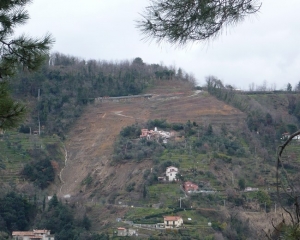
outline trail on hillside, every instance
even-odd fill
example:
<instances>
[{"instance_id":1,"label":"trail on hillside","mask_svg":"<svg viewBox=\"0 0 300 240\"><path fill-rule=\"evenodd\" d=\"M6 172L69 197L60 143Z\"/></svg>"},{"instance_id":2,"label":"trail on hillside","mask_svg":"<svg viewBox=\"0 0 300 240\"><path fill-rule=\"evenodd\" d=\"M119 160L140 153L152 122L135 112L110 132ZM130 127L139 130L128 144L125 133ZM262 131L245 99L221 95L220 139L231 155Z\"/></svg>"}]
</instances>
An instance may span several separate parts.
<instances>
[{"instance_id":1,"label":"trail on hillside","mask_svg":"<svg viewBox=\"0 0 300 240\"><path fill-rule=\"evenodd\" d=\"M72 128L65 143L68 147L68 152L65 148L65 166L60 173L60 178L62 182L59 191L61 196L69 194L76 195L80 193L88 195L95 189L105 195L124 188L128 180L139 182L145 169L151 169L153 163L149 160L135 163L130 162L119 165L112 166L113 145L120 132L125 127L137 123L144 123L150 119L165 119L170 122L178 122L185 123L189 120L202 124L212 123L217 124L225 123L234 127L238 124L244 124L245 120L245 115L238 110L224 103L209 95L196 91L176 89L172 89L175 93L176 99L169 99L173 94L166 91L170 90L166 87L165 89L158 89L156 98L146 100L122 102L114 102L100 103L88 106L84 113ZM84 181L89 175L92 182L92 186L85 186ZM168 95L168 98L161 98L162 95Z\"/></svg>"},{"instance_id":2,"label":"trail on hillside","mask_svg":"<svg viewBox=\"0 0 300 240\"><path fill-rule=\"evenodd\" d=\"M62 188L65 183L62 177L62 173L65 168L67 165L68 157L68 153L64 143L62 142L63 147L64 149L65 157L64 166L61 170L59 174L60 182L61 182L61 186L59 192L60 194L62 189Z\"/></svg>"}]
</instances>

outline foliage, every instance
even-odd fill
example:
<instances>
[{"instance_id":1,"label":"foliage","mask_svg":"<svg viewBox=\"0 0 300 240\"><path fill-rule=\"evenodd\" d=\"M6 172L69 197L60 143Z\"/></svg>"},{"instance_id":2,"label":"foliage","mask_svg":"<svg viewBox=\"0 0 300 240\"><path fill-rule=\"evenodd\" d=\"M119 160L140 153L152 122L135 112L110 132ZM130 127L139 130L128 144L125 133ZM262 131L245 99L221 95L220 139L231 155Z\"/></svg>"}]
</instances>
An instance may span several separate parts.
<instances>
[{"instance_id":1,"label":"foliage","mask_svg":"<svg viewBox=\"0 0 300 240\"><path fill-rule=\"evenodd\" d=\"M15 95L23 99L28 96L36 98L40 91L39 100L33 108L31 113L32 117L31 124L36 126L39 119L41 126L44 126L43 133L54 133L63 136L69 128L69 127L82 113L83 108L88 104L94 102L99 102L101 97L108 101L110 97L126 96L140 94L148 87L153 85L157 81L190 81L191 77L186 73L181 76L177 76L172 69L158 64L145 64L142 59L138 58L132 61L108 62L109 61L84 60L80 58L57 53L53 53L39 71L31 73L19 71L14 77L11 83Z\"/></svg>"},{"instance_id":2,"label":"foliage","mask_svg":"<svg viewBox=\"0 0 300 240\"><path fill-rule=\"evenodd\" d=\"M21 122L24 116L25 112L25 106L13 100L13 99L10 95L8 88L8 82L6 81L1 81L0 79L0 129L7 129L15 127Z\"/></svg>"},{"instance_id":3,"label":"foliage","mask_svg":"<svg viewBox=\"0 0 300 240\"><path fill-rule=\"evenodd\" d=\"M271 199L268 193L264 191L260 190L258 191L256 196L259 203L262 204L266 204L267 211L268 211L271 205Z\"/></svg>"},{"instance_id":4,"label":"foliage","mask_svg":"<svg viewBox=\"0 0 300 240\"><path fill-rule=\"evenodd\" d=\"M133 140L126 138L121 137L115 142L114 151L114 161L132 160L141 161L141 160L146 158L150 158L156 155L160 155L164 148L163 147L159 142L151 140L148 140L144 138L142 139Z\"/></svg>"},{"instance_id":5,"label":"foliage","mask_svg":"<svg viewBox=\"0 0 300 240\"><path fill-rule=\"evenodd\" d=\"M21 133L25 133L26 134L30 133L30 127L27 125L21 124L19 128L19 132Z\"/></svg>"},{"instance_id":6,"label":"foliage","mask_svg":"<svg viewBox=\"0 0 300 240\"><path fill-rule=\"evenodd\" d=\"M93 181L93 179L90 173L83 179L81 184L83 185L90 186Z\"/></svg>"},{"instance_id":7,"label":"foliage","mask_svg":"<svg viewBox=\"0 0 300 240\"><path fill-rule=\"evenodd\" d=\"M17 231L23 231L28 229L32 220L35 216L36 211L36 207L32 204L28 202L26 198L14 192L10 192L0 199L0 231L8 232Z\"/></svg>"},{"instance_id":8,"label":"foliage","mask_svg":"<svg viewBox=\"0 0 300 240\"><path fill-rule=\"evenodd\" d=\"M42 158L39 160L35 160L34 162L28 163L25 166L22 172L23 175L30 181L34 182L39 188L43 189L47 187L50 183L54 181L55 173L50 160L48 159L50 158Z\"/></svg>"},{"instance_id":9,"label":"foliage","mask_svg":"<svg viewBox=\"0 0 300 240\"><path fill-rule=\"evenodd\" d=\"M40 221L36 223L38 228L43 229L50 229L52 234L55 234L55 239L61 240L78 239L83 239L82 235L89 236L87 239L95 240L93 239L99 239L99 235L95 235L89 234L86 231L90 229L91 225L91 222L87 216L88 215L84 215L82 219L75 219L74 214L69 206L61 203L58 199L56 195L54 195L48 204L48 210L42 213Z\"/></svg>"},{"instance_id":10,"label":"foliage","mask_svg":"<svg viewBox=\"0 0 300 240\"><path fill-rule=\"evenodd\" d=\"M0 129L7 129L16 127L23 118L25 111L25 106L13 100L9 93L7 86L8 81L10 81L10 77L14 75L18 67L21 67L30 71L38 69L44 61L50 47L53 42L53 40L48 33L43 39L36 39L27 37L23 35L18 37L13 37L14 29L16 26L24 24L29 18L28 12L24 10L25 5L31 1L29 0L20 0L16 1L1 1L0 6L0 13L1 17L0 21L1 25L0 38L0 49L1 47L0 57Z\"/></svg>"},{"instance_id":11,"label":"foliage","mask_svg":"<svg viewBox=\"0 0 300 240\"><path fill-rule=\"evenodd\" d=\"M240 190L244 190L246 186L245 181L245 179L243 178L241 179L239 179L238 183Z\"/></svg>"},{"instance_id":12,"label":"foliage","mask_svg":"<svg viewBox=\"0 0 300 240\"><path fill-rule=\"evenodd\" d=\"M158 41L166 40L172 43L184 44L190 41L201 41L210 39L216 36L224 27L234 25L243 20L246 16L257 12L260 8L260 4L256 4L256 0L238 0L228 1L224 0L220 1L214 0L199 1L179 0L151 0L151 5L147 7L143 15L142 14L143 19L138 22L138 27L144 35L149 38L154 38Z\"/></svg>"},{"instance_id":13,"label":"foliage","mask_svg":"<svg viewBox=\"0 0 300 240\"><path fill-rule=\"evenodd\" d=\"M147 124L147 128L150 129L154 129L154 127L160 128L165 130L166 129L171 127L171 125L167 123L166 119L156 119L152 120L148 120Z\"/></svg>"},{"instance_id":14,"label":"foliage","mask_svg":"<svg viewBox=\"0 0 300 240\"><path fill-rule=\"evenodd\" d=\"M126 191L129 192L133 191L135 188L135 184L136 186L135 182L132 182L126 185Z\"/></svg>"},{"instance_id":15,"label":"foliage","mask_svg":"<svg viewBox=\"0 0 300 240\"><path fill-rule=\"evenodd\" d=\"M278 200L281 206L286 213L289 217L289 221L283 221L284 225L282 230L283 234L282 235L287 239L300 239L300 230L299 226L300 222L300 210L298 185L299 181L299 174L293 175L288 173L283 162L284 155L288 155L293 154L288 147L291 143L292 139L296 136L300 135L300 131L296 131L281 145L278 148L276 167L276 176L277 194ZM288 198L288 205L283 201Z\"/></svg>"},{"instance_id":16,"label":"foliage","mask_svg":"<svg viewBox=\"0 0 300 240\"><path fill-rule=\"evenodd\" d=\"M240 142L234 138L229 138L226 134L224 135L214 134L212 125L211 124L206 128L194 122L189 121L185 124L173 123L169 123L165 120L154 119L147 122L146 127L149 129L153 128L157 126L167 131L171 129L184 129L179 133L184 135L185 139L189 141L190 149L197 153L205 153L210 149L214 149L218 148L218 153L214 152L214 156L218 159L222 159L226 162L231 162L232 160L231 156L244 157L246 153ZM167 143L162 143L161 139L148 139L144 138L138 139L130 139L141 134L137 131L146 126L135 124L136 125L129 126L122 129L119 139L115 142L114 151L114 161L135 160L140 161L146 158L156 159L160 157L165 149L169 151L186 151L187 146L187 142L177 142L170 138ZM178 164L170 161L162 164L172 164L164 167Z\"/></svg>"},{"instance_id":17,"label":"foliage","mask_svg":"<svg viewBox=\"0 0 300 240\"><path fill-rule=\"evenodd\" d=\"M137 138L139 137L141 133L141 129L137 124L133 124L133 125L125 127L121 130L120 135L125 138Z\"/></svg>"},{"instance_id":18,"label":"foliage","mask_svg":"<svg viewBox=\"0 0 300 240\"><path fill-rule=\"evenodd\" d=\"M229 219L228 223L229 223L224 231L224 235L229 239L235 239L240 240L245 239L250 237L251 235L255 235L255 233L256 232L252 230L250 226L249 219L248 219L245 221L242 219L240 215L236 213L232 213ZM254 236L254 240L255 238L255 236Z\"/></svg>"}]
</instances>

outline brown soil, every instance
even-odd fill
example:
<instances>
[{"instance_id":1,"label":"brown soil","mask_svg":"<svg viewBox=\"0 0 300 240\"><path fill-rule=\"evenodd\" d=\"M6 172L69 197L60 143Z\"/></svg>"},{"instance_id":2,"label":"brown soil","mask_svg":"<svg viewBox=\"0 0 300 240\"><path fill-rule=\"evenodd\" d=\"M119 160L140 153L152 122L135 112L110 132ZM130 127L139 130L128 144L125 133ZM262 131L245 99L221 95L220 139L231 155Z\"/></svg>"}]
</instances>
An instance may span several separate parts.
<instances>
[{"instance_id":1,"label":"brown soil","mask_svg":"<svg viewBox=\"0 0 300 240\"><path fill-rule=\"evenodd\" d=\"M58 194L62 196L67 194L76 195L80 192L87 196L94 190L104 195L108 195L115 190L122 190L127 182L142 180L143 170L151 168L152 164L150 160L138 163L134 162L112 166L112 154L114 141L123 127L139 122L144 122L150 119L165 119L171 122L179 122L184 123L189 120L204 124L212 123L214 127L223 123L233 126L237 124L244 124L245 120L245 115L238 110L218 100L206 92L195 92L191 90L189 85L184 85L177 83L169 87L168 84L158 86L151 91L153 95L152 99L127 102L116 102L100 103L89 106L71 130L65 143L68 154L66 166L63 170L61 175L63 183ZM89 173L92 178L92 186L87 187L81 183Z\"/></svg>"}]
</instances>

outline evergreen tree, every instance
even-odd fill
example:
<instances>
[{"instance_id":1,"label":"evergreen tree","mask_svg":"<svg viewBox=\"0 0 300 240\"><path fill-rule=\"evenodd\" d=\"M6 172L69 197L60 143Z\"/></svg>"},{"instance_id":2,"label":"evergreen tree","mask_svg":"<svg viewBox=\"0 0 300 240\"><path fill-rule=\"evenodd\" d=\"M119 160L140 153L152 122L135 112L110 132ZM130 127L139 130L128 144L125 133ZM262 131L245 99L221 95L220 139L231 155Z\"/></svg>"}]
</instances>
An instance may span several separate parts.
<instances>
[{"instance_id":1,"label":"evergreen tree","mask_svg":"<svg viewBox=\"0 0 300 240\"><path fill-rule=\"evenodd\" d=\"M147 7L142 20L138 22L138 26L144 35L150 38L156 38L158 41L167 40L172 43L184 44L189 41L203 41L214 37L226 26L234 25L243 20L246 16L257 12L260 8L261 4L257 3L257 0L205 0L201 1L181 0L151 0L151 6Z\"/></svg>"},{"instance_id":2,"label":"evergreen tree","mask_svg":"<svg viewBox=\"0 0 300 240\"><path fill-rule=\"evenodd\" d=\"M49 34L40 39L29 38L24 35L17 37L14 36L14 28L18 25L24 24L29 18L28 12L24 10L25 5L31 1L29 0L16 0L12 1L4 0L0 2L0 81L0 128L3 129L11 128L17 126L24 115L25 111L25 107L21 104L13 100L8 91L8 82L10 77L14 75L18 67L21 67L25 70L33 71L38 69L45 59L53 40Z\"/></svg>"},{"instance_id":3,"label":"evergreen tree","mask_svg":"<svg viewBox=\"0 0 300 240\"><path fill-rule=\"evenodd\" d=\"M290 91L288 92L292 91L292 86L289 82L287 85L287 91Z\"/></svg>"}]
</instances>

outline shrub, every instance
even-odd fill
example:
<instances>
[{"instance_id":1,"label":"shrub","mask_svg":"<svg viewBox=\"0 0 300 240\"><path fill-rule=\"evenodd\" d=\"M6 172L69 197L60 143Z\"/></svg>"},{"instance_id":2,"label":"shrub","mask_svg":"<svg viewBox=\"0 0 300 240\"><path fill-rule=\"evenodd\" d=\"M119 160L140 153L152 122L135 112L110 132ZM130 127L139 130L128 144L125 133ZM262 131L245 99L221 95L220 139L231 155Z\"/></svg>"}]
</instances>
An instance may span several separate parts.
<instances>
[{"instance_id":1,"label":"shrub","mask_svg":"<svg viewBox=\"0 0 300 240\"><path fill-rule=\"evenodd\" d=\"M141 128L136 124L132 124L134 125L128 126L126 127L121 130L120 134L122 137L131 138L137 138L139 137L141 133Z\"/></svg>"},{"instance_id":2,"label":"shrub","mask_svg":"<svg viewBox=\"0 0 300 240\"><path fill-rule=\"evenodd\" d=\"M133 191L135 187L136 183L134 182L130 183L126 186L126 191L129 192Z\"/></svg>"},{"instance_id":3,"label":"shrub","mask_svg":"<svg viewBox=\"0 0 300 240\"><path fill-rule=\"evenodd\" d=\"M46 159L43 159L36 162L27 163L22 171L22 173L25 177L27 179L30 181L34 182L35 185L42 189L47 188L50 183L54 181L55 175L54 170L50 161L47 157Z\"/></svg>"}]
</instances>

